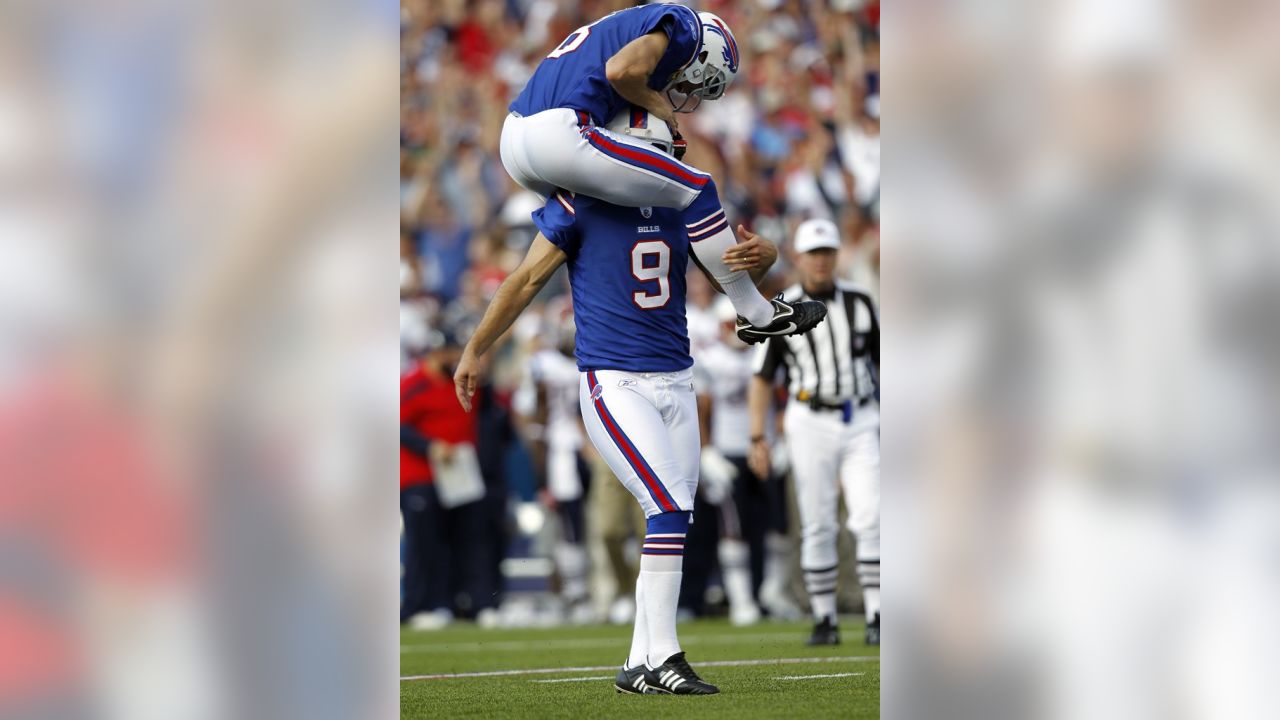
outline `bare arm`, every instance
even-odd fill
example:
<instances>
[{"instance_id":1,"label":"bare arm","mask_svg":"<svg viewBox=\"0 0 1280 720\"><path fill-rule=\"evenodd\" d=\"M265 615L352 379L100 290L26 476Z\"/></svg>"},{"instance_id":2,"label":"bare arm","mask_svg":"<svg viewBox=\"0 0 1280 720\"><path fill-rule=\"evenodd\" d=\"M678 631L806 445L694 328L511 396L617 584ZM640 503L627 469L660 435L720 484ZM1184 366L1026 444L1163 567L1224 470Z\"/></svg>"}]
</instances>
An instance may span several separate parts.
<instances>
[{"instance_id":1,"label":"bare arm","mask_svg":"<svg viewBox=\"0 0 1280 720\"><path fill-rule=\"evenodd\" d=\"M701 445L705 447L711 444L711 423L712 401L711 396L706 394L699 394L696 399L697 404Z\"/></svg>"},{"instance_id":2,"label":"bare arm","mask_svg":"<svg viewBox=\"0 0 1280 720\"><path fill-rule=\"evenodd\" d=\"M761 478L767 478L769 474L769 447L764 438L767 412L773 386L761 376L752 376L748 391L749 430L751 439L748 457L748 462L752 470Z\"/></svg>"},{"instance_id":3,"label":"bare arm","mask_svg":"<svg viewBox=\"0 0 1280 720\"><path fill-rule=\"evenodd\" d=\"M648 86L648 81L668 47L668 38L663 31L653 31L630 42L607 61L605 69L606 77L618 94L633 104L644 108L667 123L674 134L679 131L673 107L664 95Z\"/></svg>"},{"instance_id":4,"label":"bare arm","mask_svg":"<svg viewBox=\"0 0 1280 720\"><path fill-rule=\"evenodd\" d=\"M503 282L486 310L482 319L463 351L454 377L456 393L461 404L469 412L479 377L480 359L520 315L553 274L567 259L565 254L539 232L520 266Z\"/></svg>"}]
</instances>

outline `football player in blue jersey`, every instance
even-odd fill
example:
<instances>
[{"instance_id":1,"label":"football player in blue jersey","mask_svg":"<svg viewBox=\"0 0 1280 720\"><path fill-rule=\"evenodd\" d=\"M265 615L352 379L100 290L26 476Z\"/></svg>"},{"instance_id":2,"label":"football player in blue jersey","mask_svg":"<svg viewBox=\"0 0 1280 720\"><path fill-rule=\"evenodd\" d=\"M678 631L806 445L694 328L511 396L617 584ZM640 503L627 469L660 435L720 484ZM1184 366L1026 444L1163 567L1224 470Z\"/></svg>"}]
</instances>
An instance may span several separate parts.
<instances>
[{"instance_id":1,"label":"football player in blue jersey","mask_svg":"<svg viewBox=\"0 0 1280 720\"><path fill-rule=\"evenodd\" d=\"M733 33L719 16L668 2L626 8L575 30L542 61L511 105L501 133L500 154L504 166L515 182L549 200L562 190L567 197L587 196L620 206L662 208L680 210L689 236L698 241L697 258L721 287L739 313L738 335L749 344L808 331L822 320L827 309L821 302L765 300L747 274L724 263L721 258L736 243L711 176L680 161L681 151L674 158L604 126L634 105L646 119L651 114L668 126L677 149L682 145L675 113L692 111L703 101L721 97L739 70L739 50Z\"/></svg>"},{"instance_id":2,"label":"football player in blue jersey","mask_svg":"<svg viewBox=\"0 0 1280 720\"><path fill-rule=\"evenodd\" d=\"M480 359L515 320L560 265L568 264L576 327L575 352L579 374L579 402L589 438L617 476L643 507L648 521L636 590L637 613L630 652L614 683L619 692L646 694L714 694L719 689L701 679L688 664L677 640L676 617L685 540L697 486L700 461L700 437L685 308L686 272L691 251L701 242L689 229L681 210L659 206L629 207L557 190L533 216L539 232L522 263L500 287L463 352L454 377L459 400L468 410L479 376ZM738 227L746 242L734 246L724 261L757 283L777 257L776 246ZM625 110L618 125L627 135L670 151L671 137L663 124L639 110L629 121Z\"/></svg>"}]
</instances>

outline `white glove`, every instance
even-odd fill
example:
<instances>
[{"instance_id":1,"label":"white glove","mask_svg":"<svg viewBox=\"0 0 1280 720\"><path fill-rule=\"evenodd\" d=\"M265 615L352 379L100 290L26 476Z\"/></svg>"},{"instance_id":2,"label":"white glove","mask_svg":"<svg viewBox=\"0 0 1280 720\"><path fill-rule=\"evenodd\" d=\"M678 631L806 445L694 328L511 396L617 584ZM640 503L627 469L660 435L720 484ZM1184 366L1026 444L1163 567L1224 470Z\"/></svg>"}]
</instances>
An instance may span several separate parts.
<instances>
[{"instance_id":1,"label":"white glove","mask_svg":"<svg viewBox=\"0 0 1280 720\"><path fill-rule=\"evenodd\" d=\"M775 443L772 449L770 460L772 474L776 477L781 477L787 474L791 466L791 460L787 442L780 437Z\"/></svg>"},{"instance_id":2,"label":"white glove","mask_svg":"<svg viewBox=\"0 0 1280 720\"><path fill-rule=\"evenodd\" d=\"M732 492L733 484L737 477L738 471L737 467L725 458L721 452L710 446L702 448L701 461L700 485L708 502L718 505Z\"/></svg>"}]
</instances>

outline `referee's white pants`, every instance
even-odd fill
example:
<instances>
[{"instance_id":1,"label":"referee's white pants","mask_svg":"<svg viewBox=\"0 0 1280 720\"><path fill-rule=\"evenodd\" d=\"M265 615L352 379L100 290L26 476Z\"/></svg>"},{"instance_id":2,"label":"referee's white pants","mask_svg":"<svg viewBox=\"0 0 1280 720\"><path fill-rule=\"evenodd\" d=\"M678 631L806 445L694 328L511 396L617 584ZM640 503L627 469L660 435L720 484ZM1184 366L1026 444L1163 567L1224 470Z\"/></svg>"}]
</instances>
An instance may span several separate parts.
<instances>
[{"instance_id":1,"label":"referee's white pants","mask_svg":"<svg viewBox=\"0 0 1280 720\"><path fill-rule=\"evenodd\" d=\"M858 560L880 560L880 484L879 411L874 405L856 409L852 423L844 424L840 411L812 410L804 403L793 401L788 404L784 416L784 425L793 471L795 493L802 529L801 564L804 569L830 568L837 565L838 503L842 488L848 516L847 525L857 539Z\"/></svg>"},{"instance_id":2,"label":"referee's white pants","mask_svg":"<svg viewBox=\"0 0 1280 720\"><path fill-rule=\"evenodd\" d=\"M715 192L710 176L661 152L648 143L595 126L573 109L556 108L525 117L509 114L504 123L500 141L500 157L507 172L520 185L547 199L559 188L627 207L658 206L684 210L706 189Z\"/></svg>"},{"instance_id":3,"label":"referee's white pants","mask_svg":"<svg viewBox=\"0 0 1280 720\"><path fill-rule=\"evenodd\" d=\"M692 512L700 464L700 436L691 368L682 371L643 373L603 370L580 373L580 407L589 438L616 476L640 503L647 517L666 512Z\"/></svg>"}]
</instances>

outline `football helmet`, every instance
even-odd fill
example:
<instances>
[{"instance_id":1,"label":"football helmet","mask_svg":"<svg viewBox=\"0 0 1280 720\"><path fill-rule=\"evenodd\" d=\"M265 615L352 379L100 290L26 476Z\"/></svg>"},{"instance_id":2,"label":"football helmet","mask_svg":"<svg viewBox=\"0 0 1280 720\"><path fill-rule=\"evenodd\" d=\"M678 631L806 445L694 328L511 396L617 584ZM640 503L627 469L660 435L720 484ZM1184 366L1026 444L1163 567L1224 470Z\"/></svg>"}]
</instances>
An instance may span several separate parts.
<instances>
[{"instance_id":1,"label":"football helmet","mask_svg":"<svg viewBox=\"0 0 1280 720\"><path fill-rule=\"evenodd\" d=\"M677 112L693 112L703 99L712 100L721 98L736 76L739 66L739 49L731 30L721 18L711 12L698 12L702 33L701 48L695 58L675 77L666 90L668 98ZM686 91L678 89L684 83Z\"/></svg>"},{"instance_id":2,"label":"football helmet","mask_svg":"<svg viewBox=\"0 0 1280 720\"><path fill-rule=\"evenodd\" d=\"M672 155L674 142L670 129L666 123L642 108L632 105L630 109L619 112L606 127L610 131L623 135L627 135L650 143L668 155Z\"/></svg>"}]
</instances>

